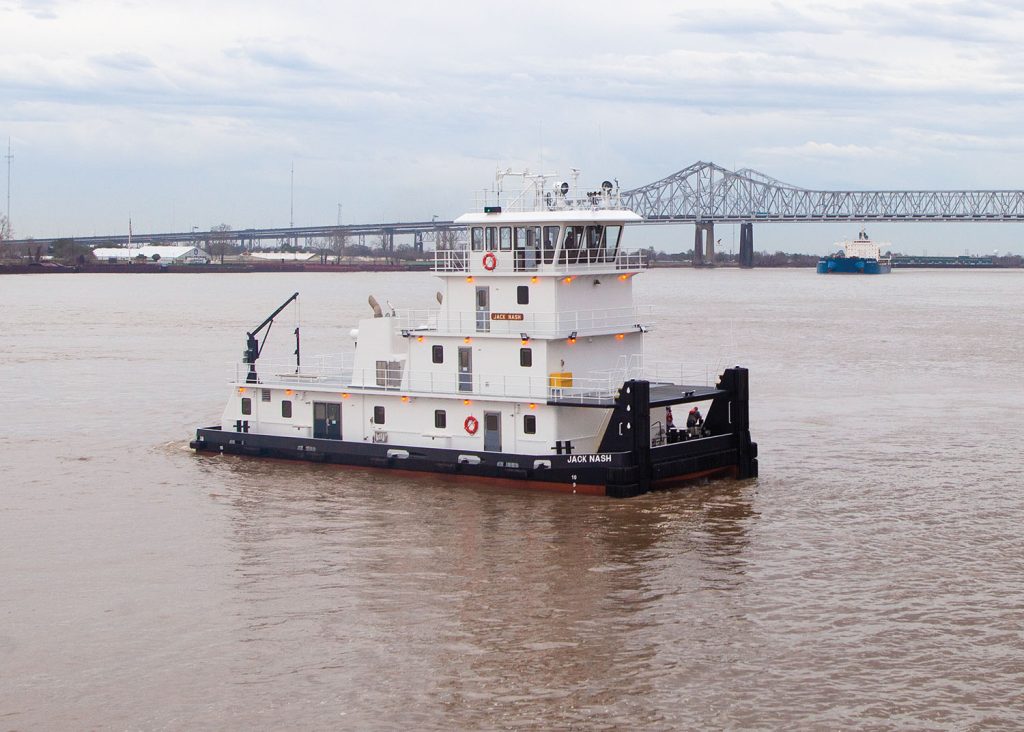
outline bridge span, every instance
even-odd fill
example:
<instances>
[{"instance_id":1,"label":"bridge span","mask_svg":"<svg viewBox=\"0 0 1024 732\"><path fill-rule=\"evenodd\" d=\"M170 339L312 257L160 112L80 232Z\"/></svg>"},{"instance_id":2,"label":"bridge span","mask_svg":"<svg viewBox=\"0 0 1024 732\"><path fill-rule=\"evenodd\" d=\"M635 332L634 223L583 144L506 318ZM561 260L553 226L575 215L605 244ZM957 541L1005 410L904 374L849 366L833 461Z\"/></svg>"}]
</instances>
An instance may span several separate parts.
<instances>
[{"instance_id":1,"label":"bridge span","mask_svg":"<svg viewBox=\"0 0 1024 732\"><path fill-rule=\"evenodd\" d=\"M751 169L733 171L709 162L698 162L660 180L619 193L623 204L643 217L645 224L670 224L691 223L695 225L694 265L714 260L714 223L740 224L740 266L753 266L753 223L848 222L1024 222L1024 190L814 190L788 184ZM236 230L223 232L201 231L141 234L132 237L139 242L208 244L212 241L231 241L251 249L264 241L308 243L341 236L352 242L363 243L367 236L379 237L382 249L393 249L395 235L413 236L414 249L421 252L427 242L442 246L454 242L461 232L450 219L425 221ZM88 245L127 245L128 235L73 237L76 242ZM31 240L36 244L53 244L58 238ZM28 239L10 242L23 245Z\"/></svg>"},{"instance_id":2,"label":"bridge span","mask_svg":"<svg viewBox=\"0 0 1024 732\"><path fill-rule=\"evenodd\" d=\"M750 169L732 171L712 163L698 162L661 180L621 193L624 204L643 217L649 224L691 222L695 224L694 265L714 259L714 223L740 223L740 266L751 266L753 255L753 223L794 222L932 222L936 221L981 222L1024 221L1024 190L812 190L785 183Z\"/></svg>"}]
</instances>

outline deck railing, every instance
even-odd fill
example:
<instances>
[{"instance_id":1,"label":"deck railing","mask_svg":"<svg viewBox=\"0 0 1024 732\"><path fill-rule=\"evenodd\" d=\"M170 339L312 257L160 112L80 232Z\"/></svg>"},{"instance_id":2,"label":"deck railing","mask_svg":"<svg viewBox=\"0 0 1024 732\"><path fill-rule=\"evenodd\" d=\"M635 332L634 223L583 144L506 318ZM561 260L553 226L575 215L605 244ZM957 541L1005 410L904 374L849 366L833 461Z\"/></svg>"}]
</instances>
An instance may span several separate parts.
<instances>
[{"instance_id":1,"label":"deck railing","mask_svg":"<svg viewBox=\"0 0 1024 732\"><path fill-rule=\"evenodd\" d=\"M583 248L558 251L558 258L536 250L499 251L495 253L502 263L508 258L509 266L499 266L498 272L533 272L563 274L643 269L647 267L647 249L623 249L613 253L601 248ZM474 251L463 249L435 249L433 270L440 272L484 272L483 265L476 262L484 256L485 251Z\"/></svg>"},{"instance_id":2,"label":"deck railing","mask_svg":"<svg viewBox=\"0 0 1024 732\"><path fill-rule=\"evenodd\" d=\"M646 326L654 314L653 305L622 308L557 312L493 313L489 311L447 311L443 309L397 310L397 327L412 334L426 333L468 335L479 333L525 336L532 338L565 338L574 333L578 336L634 331Z\"/></svg>"},{"instance_id":3,"label":"deck railing","mask_svg":"<svg viewBox=\"0 0 1024 732\"><path fill-rule=\"evenodd\" d=\"M249 365L241 363L232 364L230 381L233 385L253 387L283 386L300 390L305 386L327 387L342 392L346 390L380 390L412 395L421 394L453 395L465 398L494 397L541 401L561 399L594 403L610 400L626 380L643 378L655 383L710 386L719 370L683 366L678 363L645 362L641 357L621 357L615 368L578 374L570 373L526 375L467 373L407 370L403 361L381 361L375 368L357 369L352 368L351 353L317 357L297 369L294 364L256 363L255 381L248 380Z\"/></svg>"}]
</instances>

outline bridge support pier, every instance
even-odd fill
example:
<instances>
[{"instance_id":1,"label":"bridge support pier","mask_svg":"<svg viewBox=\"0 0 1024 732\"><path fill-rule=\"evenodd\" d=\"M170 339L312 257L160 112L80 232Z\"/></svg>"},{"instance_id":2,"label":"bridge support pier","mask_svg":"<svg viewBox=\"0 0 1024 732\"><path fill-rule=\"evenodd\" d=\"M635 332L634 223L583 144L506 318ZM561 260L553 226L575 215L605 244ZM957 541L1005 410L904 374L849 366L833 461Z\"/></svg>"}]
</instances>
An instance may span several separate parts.
<instances>
[{"instance_id":1,"label":"bridge support pier","mask_svg":"<svg viewBox=\"0 0 1024 732\"><path fill-rule=\"evenodd\" d=\"M753 227L752 223L744 223L740 225L740 242L738 263L741 268L753 268Z\"/></svg>"},{"instance_id":2,"label":"bridge support pier","mask_svg":"<svg viewBox=\"0 0 1024 732\"><path fill-rule=\"evenodd\" d=\"M707 265L711 267L714 263L714 222L697 222L695 225L695 234L693 256L693 267L699 267Z\"/></svg>"}]
</instances>

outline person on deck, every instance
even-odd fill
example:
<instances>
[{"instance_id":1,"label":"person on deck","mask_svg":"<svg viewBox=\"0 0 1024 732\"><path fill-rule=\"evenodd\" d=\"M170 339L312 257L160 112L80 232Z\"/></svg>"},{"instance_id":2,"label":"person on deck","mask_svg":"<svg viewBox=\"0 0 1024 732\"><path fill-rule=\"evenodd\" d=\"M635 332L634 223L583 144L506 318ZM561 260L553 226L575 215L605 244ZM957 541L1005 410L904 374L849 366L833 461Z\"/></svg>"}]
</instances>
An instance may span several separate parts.
<instances>
[{"instance_id":1,"label":"person on deck","mask_svg":"<svg viewBox=\"0 0 1024 732\"><path fill-rule=\"evenodd\" d=\"M691 434L698 434L703 424L703 418L698 407L693 407L690 411L687 420L687 427Z\"/></svg>"}]
</instances>

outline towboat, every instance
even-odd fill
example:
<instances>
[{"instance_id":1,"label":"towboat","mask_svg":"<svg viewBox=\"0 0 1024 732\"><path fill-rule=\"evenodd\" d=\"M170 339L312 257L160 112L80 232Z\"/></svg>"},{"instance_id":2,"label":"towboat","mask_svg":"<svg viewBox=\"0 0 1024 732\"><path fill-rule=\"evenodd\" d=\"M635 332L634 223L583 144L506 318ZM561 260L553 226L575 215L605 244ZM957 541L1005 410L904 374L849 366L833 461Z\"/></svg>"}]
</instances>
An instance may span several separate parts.
<instances>
[{"instance_id":1,"label":"towboat","mask_svg":"<svg viewBox=\"0 0 1024 732\"><path fill-rule=\"evenodd\" d=\"M383 307L369 294L367 315L352 332L353 348L339 356L301 364L298 327L294 363L267 366L259 359L270 323L298 294L293 295L248 335L246 349L229 376L230 393L220 425L199 428L190 445L195 451L443 474L464 479L452 483L493 481L508 485L628 498L695 479L726 477L745 479L758 476L757 449L749 430L749 371L739 366L724 368L714 381L683 378L680 365L646 362L643 343L651 329L651 312L634 304L633 282L648 266L644 250L625 248L625 227L642 219L622 205L617 186L608 181L589 189L544 175L505 172L478 200L472 211L455 220L459 234L437 242L432 271L440 280L436 306L417 310ZM677 428L671 408L691 417ZM519 178L518 190L505 191L509 178Z\"/></svg>"}]
</instances>

